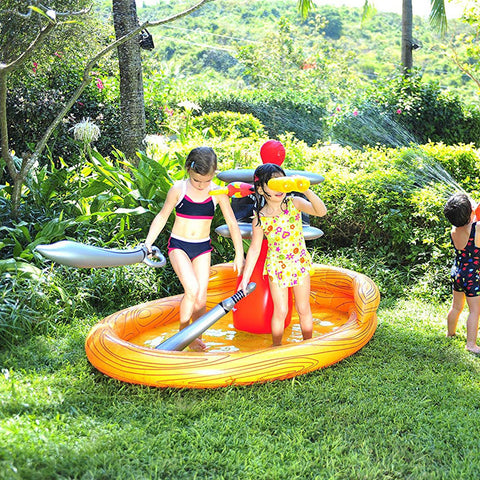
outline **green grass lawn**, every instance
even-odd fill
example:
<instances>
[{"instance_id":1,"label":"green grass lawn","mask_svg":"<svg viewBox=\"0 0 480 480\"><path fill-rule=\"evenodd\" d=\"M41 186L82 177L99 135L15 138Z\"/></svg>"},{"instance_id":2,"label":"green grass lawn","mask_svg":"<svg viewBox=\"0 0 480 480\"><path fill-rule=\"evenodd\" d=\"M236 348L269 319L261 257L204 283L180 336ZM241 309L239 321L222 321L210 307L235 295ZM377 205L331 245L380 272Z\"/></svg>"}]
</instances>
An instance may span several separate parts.
<instances>
[{"instance_id":1,"label":"green grass lawn","mask_svg":"<svg viewBox=\"0 0 480 480\"><path fill-rule=\"evenodd\" d=\"M97 372L87 361L83 347L87 331L98 319L89 319L61 329L51 337L37 337L0 354L0 479L270 479L478 479L480 470L479 442L480 426L480 359L465 351L464 316L457 339L445 339L445 317L447 306L435 306L424 301L382 301L379 311L379 326L372 340L358 353L331 367L285 381L213 390L187 390L159 389L122 383Z\"/></svg>"}]
</instances>

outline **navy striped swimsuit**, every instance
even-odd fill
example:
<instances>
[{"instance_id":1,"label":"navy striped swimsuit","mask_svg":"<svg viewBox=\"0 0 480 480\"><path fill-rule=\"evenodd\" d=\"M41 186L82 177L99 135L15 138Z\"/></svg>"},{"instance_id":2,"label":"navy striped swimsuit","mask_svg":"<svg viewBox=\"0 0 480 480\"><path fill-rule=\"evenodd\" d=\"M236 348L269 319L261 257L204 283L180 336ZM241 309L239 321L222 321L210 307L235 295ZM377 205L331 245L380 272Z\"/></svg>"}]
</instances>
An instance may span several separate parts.
<instances>
[{"instance_id":1,"label":"navy striped swimsuit","mask_svg":"<svg viewBox=\"0 0 480 480\"><path fill-rule=\"evenodd\" d=\"M213 219L216 203L210 195L204 202L196 202L186 195L186 181L184 181L182 187L182 194L175 208L176 215L180 217L195 219ZM168 253L177 249L184 251L191 260L199 256L212 251L213 249L211 242L210 237L193 241L171 234L168 243Z\"/></svg>"},{"instance_id":2,"label":"navy striped swimsuit","mask_svg":"<svg viewBox=\"0 0 480 480\"><path fill-rule=\"evenodd\" d=\"M186 195L186 181L183 182L182 189L182 195L175 208L176 215L180 217L198 219L213 219L216 204L210 195L204 202L196 202Z\"/></svg>"}]
</instances>

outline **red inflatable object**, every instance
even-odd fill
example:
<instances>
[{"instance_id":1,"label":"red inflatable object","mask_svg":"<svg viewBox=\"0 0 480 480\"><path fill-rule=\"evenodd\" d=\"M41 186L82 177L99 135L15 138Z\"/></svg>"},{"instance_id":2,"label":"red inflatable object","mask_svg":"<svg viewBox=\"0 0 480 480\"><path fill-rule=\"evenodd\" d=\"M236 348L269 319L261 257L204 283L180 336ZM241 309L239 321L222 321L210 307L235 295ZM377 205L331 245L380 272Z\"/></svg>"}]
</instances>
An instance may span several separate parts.
<instances>
[{"instance_id":1,"label":"red inflatable object","mask_svg":"<svg viewBox=\"0 0 480 480\"><path fill-rule=\"evenodd\" d=\"M273 313L273 301L270 292L268 276L263 275L264 264L268 247L267 239L264 239L259 257L251 276L250 281L256 283L256 289L240 302L237 305L233 310L233 322L236 329L251 333L260 334L264 334L271 333L271 320ZM288 312L285 321L285 328L289 325L291 321L293 305L292 289L289 289L288 306ZM237 283L237 289L243 277L239 275Z\"/></svg>"},{"instance_id":2,"label":"red inflatable object","mask_svg":"<svg viewBox=\"0 0 480 480\"><path fill-rule=\"evenodd\" d=\"M474 211L475 213L476 221L480 221L480 204L479 202Z\"/></svg>"},{"instance_id":3,"label":"red inflatable object","mask_svg":"<svg viewBox=\"0 0 480 480\"><path fill-rule=\"evenodd\" d=\"M285 159L286 153L285 149L283 145L280 141L273 140L269 140L263 144L260 150L260 155L263 163L273 163L279 165L281 165Z\"/></svg>"}]
</instances>

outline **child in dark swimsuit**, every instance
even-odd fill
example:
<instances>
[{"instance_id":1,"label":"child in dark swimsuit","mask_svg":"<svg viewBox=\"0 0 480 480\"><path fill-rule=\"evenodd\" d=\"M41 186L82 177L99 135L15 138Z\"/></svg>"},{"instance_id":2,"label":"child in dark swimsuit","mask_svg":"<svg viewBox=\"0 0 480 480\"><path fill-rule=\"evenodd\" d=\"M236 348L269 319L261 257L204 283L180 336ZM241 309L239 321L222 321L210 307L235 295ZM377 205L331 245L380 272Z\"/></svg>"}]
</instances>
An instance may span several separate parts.
<instances>
[{"instance_id":1,"label":"child in dark swimsuit","mask_svg":"<svg viewBox=\"0 0 480 480\"><path fill-rule=\"evenodd\" d=\"M475 354L480 354L480 347L476 344L477 339L480 310L480 227L473 210L471 199L464 193L457 193L449 198L444 208L444 214L452 225L451 238L455 251L455 258L451 273L453 292L453 303L447 316L448 336L455 336L457 324L466 300L469 308L469 313L466 324L467 330L467 336L466 349Z\"/></svg>"},{"instance_id":2,"label":"child in dark swimsuit","mask_svg":"<svg viewBox=\"0 0 480 480\"><path fill-rule=\"evenodd\" d=\"M145 243L150 252L152 245L164 227L174 208L176 216L168 244L168 255L174 270L181 282L185 293L180 305L180 330L206 313L207 286L209 278L212 246L210 240L210 229L217 201L229 228L235 250L234 269L239 275L243 269L244 255L242 237L227 195L216 195L214 199L208 192L216 187L212 181L217 167L217 156L211 147L197 147L190 152L185 163L188 178L173 185L168 192L164 205L151 224ZM189 345L192 350L201 351L206 349L206 344L198 337Z\"/></svg>"}]
</instances>

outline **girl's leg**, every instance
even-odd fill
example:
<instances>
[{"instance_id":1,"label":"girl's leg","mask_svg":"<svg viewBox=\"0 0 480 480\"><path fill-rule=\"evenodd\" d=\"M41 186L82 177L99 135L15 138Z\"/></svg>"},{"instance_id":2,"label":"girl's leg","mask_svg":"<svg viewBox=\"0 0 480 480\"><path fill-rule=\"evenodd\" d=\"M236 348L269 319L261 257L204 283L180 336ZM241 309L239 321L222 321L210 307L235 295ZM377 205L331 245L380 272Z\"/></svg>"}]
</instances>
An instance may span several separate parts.
<instances>
[{"instance_id":1,"label":"girl's leg","mask_svg":"<svg viewBox=\"0 0 480 480\"><path fill-rule=\"evenodd\" d=\"M303 278L302 284L293 287L295 299L295 305L299 318L303 339L306 340L312 338L313 324L313 320L310 303L310 276L308 275Z\"/></svg>"},{"instance_id":2,"label":"girl's leg","mask_svg":"<svg viewBox=\"0 0 480 480\"><path fill-rule=\"evenodd\" d=\"M465 299L465 294L452 289L453 295L452 305L447 315L447 336L453 336L455 335L459 317L464 307Z\"/></svg>"},{"instance_id":3,"label":"girl's leg","mask_svg":"<svg viewBox=\"0 0 480 480\"><path fill-rule=\"evenodd\" d=\"M280 346L282 343L282 339L284 331L285 321L288 311L288 288L282 287L270 281L269 283L274 307L271 323L272 331L272 338L273 346Z\"/></svg>"},{"instance_id":4,"label":"girl's leg","mask_svg":"<svg viewBox=\"0 0 480 480\"><path fill-rule=\"evenodd\" d=\"M192 263L196 279L197 279L199 288L195 302L192 316L192 320L194 321L206 313L207 290L210 273L211 259L211 253L208 252L193 259Z\"/></svg>"},{"instance_id":5,"label":"girl's leg","mask_svg":"<svg viewBox=\"0 0 480 480\"><path fill-rule=\"evenodd\" d=\"M194 313L195 307L200 290L199 282L193 265L186 253L179 249L174 249L169 254L170 261L184 289L184 295L180 304L180 330L189 325ZM195 339L190 345L191 349L200 351L206 349L206 345L199 339Z\"/></svg>"},{"instance_id":6,"label":"girl's leg","mask_svg":"<svg viewBox=\"0 0 480 480\"><path fill-rule=\"evenodd\" d=\"M477 338L479 321L480 311L480 297L478 296L476 297L467 297L467 302L469 309L469 313L466 324L467 330L467 336L466 349L473 353L480 354L480 348L477 344Z\"/></svg>"}]
</instances>

